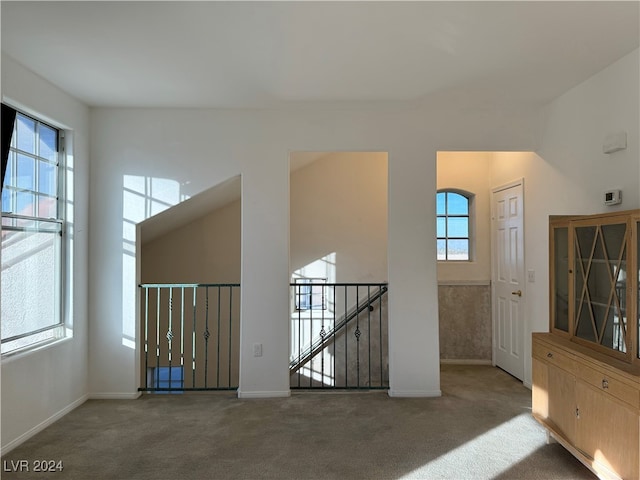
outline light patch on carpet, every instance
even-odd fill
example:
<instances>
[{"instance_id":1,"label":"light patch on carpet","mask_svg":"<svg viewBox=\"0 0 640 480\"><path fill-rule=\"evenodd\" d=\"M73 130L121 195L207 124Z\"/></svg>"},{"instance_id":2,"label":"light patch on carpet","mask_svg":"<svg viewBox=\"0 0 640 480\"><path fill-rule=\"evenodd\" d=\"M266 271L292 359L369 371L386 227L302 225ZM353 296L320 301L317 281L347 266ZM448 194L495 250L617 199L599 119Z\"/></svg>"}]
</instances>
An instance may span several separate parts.
<instances>
[{"instance_id":1,"label":"light patch on carpet","mask_svg":"<svg viewBox=\"0 0 640 480\"><path fill-rule=\"evenodd\" d=\"M495 478L532 454L546 443L546 436L538 430L535 422L528 413L523 413L473 439L401 477L397 480L423 479L428 478L453 479L467 478L480 479L490 479ZM489 461L487 461L487 452L491 452Z\"/></svg>"}]
</instances>

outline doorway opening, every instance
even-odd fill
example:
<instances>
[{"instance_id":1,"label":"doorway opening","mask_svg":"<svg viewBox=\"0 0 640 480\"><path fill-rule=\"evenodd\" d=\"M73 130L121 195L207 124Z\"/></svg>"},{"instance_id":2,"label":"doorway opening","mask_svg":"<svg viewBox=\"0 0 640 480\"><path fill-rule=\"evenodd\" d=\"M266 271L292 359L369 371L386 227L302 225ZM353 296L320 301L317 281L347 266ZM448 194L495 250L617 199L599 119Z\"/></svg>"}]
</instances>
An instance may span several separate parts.
<instances>
[{"instance_id":1,"label":"doorway opening","mask_svg":"<svg viewBox=\"0 0 640 480\"><path fill-rule=\"evenodd\" d=\"M440 363L482 364L499 366L520 379L524 379L524 344L527 333L524 304L526 289L524 285L524 250L521 243L524 236L523 223L517 233L513 230L499 230L495 220L499 206L495 206L494 192L522 177L520 157L529 153L478 151L439 151L437 155L437 189L439 193L452 192L460 194L469 201L465 211L454 210L450 216L440 210L447 207L437 203L438 278ZM510 270L509 286L496 291L506 267L504 252L518 256L515 267ZM461 237L468 243L465 255L458 254L448 255L446 249L447 242L455 246ZM468 219L468 229L460 229L462 219ZM523 191L518 204L522 216ZM509 287L509 297L505 299L502 291ZM521 296L510 294L520 290ZM506 350L512 352L505 357Z\"/></svg>"}]
</instances>

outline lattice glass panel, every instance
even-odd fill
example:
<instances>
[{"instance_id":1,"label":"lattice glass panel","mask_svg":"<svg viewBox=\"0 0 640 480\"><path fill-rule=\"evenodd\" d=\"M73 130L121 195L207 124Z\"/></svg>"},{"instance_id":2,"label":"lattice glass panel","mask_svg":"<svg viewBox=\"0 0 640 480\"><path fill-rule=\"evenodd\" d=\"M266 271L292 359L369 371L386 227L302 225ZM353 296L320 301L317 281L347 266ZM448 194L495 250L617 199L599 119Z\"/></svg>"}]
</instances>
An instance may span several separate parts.
<instances>
[{"instance_id":1,"label":"lattice glass panel","mask_svg":"<svg viewBox=\"0 0 640 480\"><path fill-rule=\"evenodd\" d=\"M626 352L626 253L625 249L627 232L626 224L615 224L596 227L576 227L576 263L575 267L576 307L576 327L575 334L579 337L618 351Z\"/></svg>"}]
</instances>

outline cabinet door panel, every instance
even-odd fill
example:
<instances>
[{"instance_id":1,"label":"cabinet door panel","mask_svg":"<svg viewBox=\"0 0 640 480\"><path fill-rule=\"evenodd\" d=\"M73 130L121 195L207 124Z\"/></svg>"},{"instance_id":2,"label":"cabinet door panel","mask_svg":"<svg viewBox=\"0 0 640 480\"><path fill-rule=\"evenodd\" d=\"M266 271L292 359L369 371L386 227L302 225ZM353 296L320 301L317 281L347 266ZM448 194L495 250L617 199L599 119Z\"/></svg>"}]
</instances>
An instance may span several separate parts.
<instances>
[{"instance_id":1,"label":"cabinet door panel","mask_svg":"<svg viewBox=\"0 0 640 480\"><path fill-rule=\"evenodd\" d=\"M638 441L639 429L638 415L633 411L610 399L603 393L579 381L576 385L577 402L579 415L577 419L576 446L586 454L606 468L615 472L624 479L638 478L639 445Z\"/></svg>"},{"instance_id":2,"label":"cabinet door panel","mask_svg":"<svg viewBox=\"0 0 640 480\"><path fill-rule=\"evenodd\" d=\"M532 362L532 412L536 415L543 419L548 419L549 413L548 377L548 368L546 363L533 357Z\"/></svg>"},{"instance_id":3,"label":"cabinet door panel","mask_svg":"<svg viewBox=\"0 0 640 480\"><path fill-rule=\"evenodd\" d=\"M572 443L575 437L575 425L576 421L575 400L575 376L572 375L556 367L548 365L548 418L556 427L561 434Z\"/></svg>"}]
</instances>

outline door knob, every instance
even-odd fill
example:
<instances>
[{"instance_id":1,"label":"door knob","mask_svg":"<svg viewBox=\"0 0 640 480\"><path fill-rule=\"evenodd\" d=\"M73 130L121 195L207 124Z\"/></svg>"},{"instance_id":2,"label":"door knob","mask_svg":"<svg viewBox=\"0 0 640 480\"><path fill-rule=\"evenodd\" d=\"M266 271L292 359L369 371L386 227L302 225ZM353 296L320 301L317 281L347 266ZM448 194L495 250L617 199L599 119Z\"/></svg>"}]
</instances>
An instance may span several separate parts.
<instances>
[{"instance_id":1,"label":"door knob","mask_svg":"<svg viewBox=\"0 0 640 480\"><path fill-rule=\"evenodd\" d=\"M520 290L515 291L511 292L512 295L517 295L519 297L523 296L522 295L522 291Z\"/></svg>"}]
</instances>

